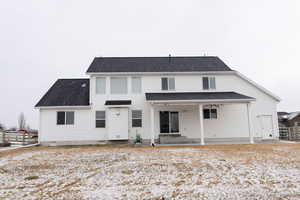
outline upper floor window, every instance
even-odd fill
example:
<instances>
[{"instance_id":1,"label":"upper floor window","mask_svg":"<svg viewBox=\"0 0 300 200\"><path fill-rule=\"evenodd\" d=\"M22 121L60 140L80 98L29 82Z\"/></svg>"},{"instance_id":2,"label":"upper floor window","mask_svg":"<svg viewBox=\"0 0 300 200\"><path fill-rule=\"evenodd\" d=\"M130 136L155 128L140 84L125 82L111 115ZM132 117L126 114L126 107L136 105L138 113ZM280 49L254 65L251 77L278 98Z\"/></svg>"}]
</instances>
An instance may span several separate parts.
<instances>
[{"instance_id":1,"label":"upper floor window","mask_svg":"<svg viewBox=\"0 0 300 200\"><path fill-rule=\"evenodd\" d=\"M132 77L131 82L132 86L131 84L132 93L139 94L142 92L142 84L141 77Z\"/></svg>"},{"instance_id":2,"label":"upper floor window","mask_svg":"<svg viewBox=\"0 0 300 200\"><path fill-rule=\"evenodd\" d=\"M162 78L161 79L161 86L162 90L175 90L175 79L173 76L172 78L168 77L164 77Z\"/></svg>"},{"instance_id":3,"label":"upper floor window","mask_svg":"<svg viewBox=\"0 0 300 200\"><path fill-rule=\"evenodd\" d=\"M104 77L97 77L96 80L96 94L105 94L106 92L106 78Z\"/></svg>"},{"instance_id":4,"label":"upper floor window","mask_svg":"<svg viewBox=\"0 0 300 200\"><path fill-rule=\"evenodd\" d=\"M74 123L74 111L58 111L57 114L57 125L73 125Z\"/></svg>"},{"instance_id":5,"label":"upper floor window","mask_svg":"<svg viewBox=\"0 0 300 200\"><path fill-rule=\"evenodd\" d=\"M204 77L202 78L203 84L203 90L216 89L216 86L215 77Z\"/></svg>"},{"instance_id":6,"label":"upper floor window","mask_svg":"<svg viewBox=\"0 0 300 200\"><path fill-rule=\"evenodd\" d=\"M128 93L127 78L128 77L111 77L110 80L110 86L111 94L126 94Z\"/></svg>"}]
</instances>

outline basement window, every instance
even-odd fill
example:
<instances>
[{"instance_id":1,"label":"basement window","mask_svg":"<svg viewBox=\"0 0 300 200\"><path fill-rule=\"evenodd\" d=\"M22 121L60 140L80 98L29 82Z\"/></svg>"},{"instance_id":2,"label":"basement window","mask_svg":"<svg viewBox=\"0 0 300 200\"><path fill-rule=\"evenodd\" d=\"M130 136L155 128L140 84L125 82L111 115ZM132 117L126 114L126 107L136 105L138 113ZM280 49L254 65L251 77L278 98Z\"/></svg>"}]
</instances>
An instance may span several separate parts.
<instances>
[{"instance_id":1,"label":"basement window","mask_svg":"<svg viewBox=\"0 0 300 200\"><path fill-rule=\"evenodd\" d=\"M57 114L57 125L74 125L74 111L58 111Z\"/></svg>"},{"instance_id":2,"label":"basement window","mask_svg":"<svg viewBox=\"0 0 300 200\"><path fill-rule=\"evenodd\" d=\"M204 119L217 119L217 109L203 109L203 113Z\"/></svg>"},{"instance_id":3,"label":"basement window","mask_svg":"<svg viewBox=\"0 0 300 200\"><path fill-rule=\"evenodd\" d=\"M96 128L105 128L106 124L106 122L105 111L96 111Z\"/></svg>"}]
</instances>

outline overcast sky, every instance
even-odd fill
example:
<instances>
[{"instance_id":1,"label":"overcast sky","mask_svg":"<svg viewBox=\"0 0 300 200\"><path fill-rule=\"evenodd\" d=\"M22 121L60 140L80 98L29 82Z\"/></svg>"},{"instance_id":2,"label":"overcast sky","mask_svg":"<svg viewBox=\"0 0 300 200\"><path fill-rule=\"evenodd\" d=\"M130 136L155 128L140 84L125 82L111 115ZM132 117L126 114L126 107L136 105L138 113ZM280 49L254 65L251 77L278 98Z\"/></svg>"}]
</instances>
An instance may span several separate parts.
<instances>
[{"instance_id":1,"label":"overcast sky","mask_svg":"<svg viewBox=\"0 0 300 200\"><path fill-rule=\"evenodd\" d=\"M282 98L282 102L278 105L278 109L290 111L300 110L300 96L299 92L300 80L300 0L222 0L153 0L149 1L137 0L100 0L69 0L1 0L0 14L0 121L9 127L17 125L17 119L20 112L24 112L28 122L34 128L38 128L38 111L34 109L34 105L58 78L69 78L86 77L84 73L95 56L166 56L170 53L174 56L185 56L214 55L218 56L233 69L237 70Z\"/></svg>"}]
</instances>

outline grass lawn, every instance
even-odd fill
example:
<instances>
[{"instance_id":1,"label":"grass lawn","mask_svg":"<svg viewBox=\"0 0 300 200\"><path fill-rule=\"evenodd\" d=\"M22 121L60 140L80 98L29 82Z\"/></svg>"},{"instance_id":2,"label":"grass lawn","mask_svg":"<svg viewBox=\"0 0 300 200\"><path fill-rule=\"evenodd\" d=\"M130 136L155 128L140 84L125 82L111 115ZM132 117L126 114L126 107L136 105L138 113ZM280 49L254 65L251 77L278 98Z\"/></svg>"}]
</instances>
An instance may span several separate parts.
<instances>
[{"instance_id":1,"label":"grass lawn","mask_svg":"<svg viewBox=\"0 0 300 200\"><path fill-rule=\"evenodd\" d=\"M95 146L81 147L36 147L0 152L0 199L141 199L280 199L300 199L300 144L256 144L254 145L231 145L171 147L142 147L138 148L128 147Z\"/></svg>"}]
</instances>

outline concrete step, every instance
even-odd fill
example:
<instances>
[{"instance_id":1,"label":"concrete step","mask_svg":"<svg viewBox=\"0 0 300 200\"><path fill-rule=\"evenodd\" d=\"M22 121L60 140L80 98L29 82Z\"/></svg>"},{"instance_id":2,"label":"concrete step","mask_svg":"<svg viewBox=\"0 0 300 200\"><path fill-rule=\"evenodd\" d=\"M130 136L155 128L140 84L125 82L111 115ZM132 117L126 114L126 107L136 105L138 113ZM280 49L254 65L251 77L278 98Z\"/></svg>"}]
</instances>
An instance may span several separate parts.
<instances>
[{"instance_id":1,"label":"concrete step","mask_svg":"<svg viewBox=\"0 0 300 200\"><path fill-rule=\"evenodd\" d=\"M193 141L192 140L187 138L186 136L176 135L160 135L159 138L159 143L162 144L184 144L193 143Z\"/></svg>"}]
</instances>

